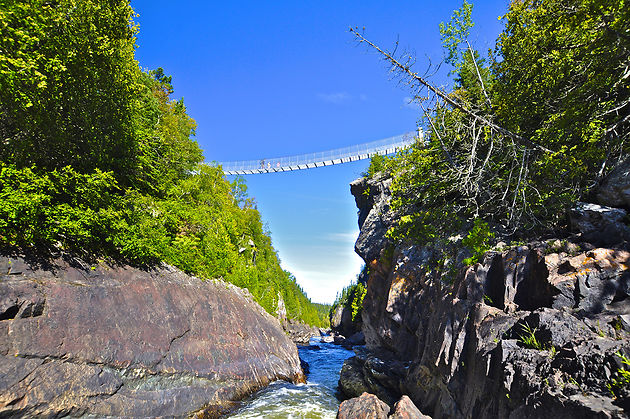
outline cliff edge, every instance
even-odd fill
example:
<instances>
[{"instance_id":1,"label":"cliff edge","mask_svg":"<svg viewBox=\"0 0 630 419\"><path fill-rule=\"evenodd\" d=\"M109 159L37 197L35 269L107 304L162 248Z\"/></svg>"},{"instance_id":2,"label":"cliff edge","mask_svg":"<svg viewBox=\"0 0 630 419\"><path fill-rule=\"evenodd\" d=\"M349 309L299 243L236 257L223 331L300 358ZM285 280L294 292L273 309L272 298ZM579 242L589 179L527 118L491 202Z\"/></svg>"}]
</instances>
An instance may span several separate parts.
<instances>
[{"instance_id":1,"label":"cliff edge","mask_svg":"<svg viewBox=\"0 0 630 419\"><path fill-rule=\"evenodd\" d=\"M369 268L368 288L363 310L363 328L368 348L346 362L341 372L340 387L347 397L357 397L363 392L373 393L391 406L403 394L408 395L422 412L436 418L527 418L626 417L630 411L630 393L622 371L630 369L626 363L630 350L630 261L623 221L626 211L592 204L580 205L570 216L576 233L563 240L554 239L500 248L486 253L481 262L455 271L440 271L440 249L418 243L392 246L383 235L396 219L389 209L388 179L358 179L350 185L359 209L360 234L355 249Z\"/></svg>"}]
</instances>

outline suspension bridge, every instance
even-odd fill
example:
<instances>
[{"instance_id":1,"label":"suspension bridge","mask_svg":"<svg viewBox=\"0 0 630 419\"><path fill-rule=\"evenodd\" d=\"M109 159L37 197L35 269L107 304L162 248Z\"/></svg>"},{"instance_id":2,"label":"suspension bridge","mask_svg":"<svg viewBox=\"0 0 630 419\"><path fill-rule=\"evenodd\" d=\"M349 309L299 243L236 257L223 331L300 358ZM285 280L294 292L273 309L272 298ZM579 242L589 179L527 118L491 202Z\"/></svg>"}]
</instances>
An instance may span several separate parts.
<instances>
[{"instance_id":1,"label":"suspension bridge","mask_svg":"<svg viewBox=\"0 0 630 419\"><path fill-rule=\"evenodd\" d=\"M285 157L267 158L257 160L222 162L209 163L213 166L221 166L226 175L245 175L281 172L309 169L352 162L370 158L376 155L386 155L395 153L411 145L418 139L423 139L421 130L384 139L351 146L327 151Z\"/></svg>"}]
</instances>

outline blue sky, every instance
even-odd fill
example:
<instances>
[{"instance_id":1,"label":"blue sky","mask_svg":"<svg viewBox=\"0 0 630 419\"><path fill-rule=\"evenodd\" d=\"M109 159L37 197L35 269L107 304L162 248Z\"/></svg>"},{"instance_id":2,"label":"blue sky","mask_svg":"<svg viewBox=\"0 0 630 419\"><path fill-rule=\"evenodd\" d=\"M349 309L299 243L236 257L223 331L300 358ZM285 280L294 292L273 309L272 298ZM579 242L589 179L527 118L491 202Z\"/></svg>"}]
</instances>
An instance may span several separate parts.
<instances>
[{"instance_id":1,"label":"blue sky","mask_svg":"<svg viewBox=\"0 0 630 419\"><path fill-rule=\"evenodd\" d=\"M161 66L173 79L176 98L184 97L188 112L198 123L197 138L207 161L250 160L322 151L385 138L414 130L420 115L417 107L407 104L410 93L387 73L387 68L377 55L356 43L348 30L351 25L364 29L367 37L383 47L390 48L399 40L399 48L417 55L416 71L423 73L430 63L439 64L443 58L438 23L449 20L453 10L461 6L461 1L289 1L183 1L131 0L140 26L136 56L142 67L152 69ZM332 302L336 294L358 275L362 262L352 251L358 231L356 209L348 184L367 168L368 160L348 164L304 171L246 176L250 196L255 198L285 269L292 272L314 302ZM476 24L471 35L473 45L484 52L493 47L503 23L496 18L506 12L507 0L475 2L473 18ZM439 85L448 85L448 68L444 65L432 80Z\"/></svg>"}]
</instances>

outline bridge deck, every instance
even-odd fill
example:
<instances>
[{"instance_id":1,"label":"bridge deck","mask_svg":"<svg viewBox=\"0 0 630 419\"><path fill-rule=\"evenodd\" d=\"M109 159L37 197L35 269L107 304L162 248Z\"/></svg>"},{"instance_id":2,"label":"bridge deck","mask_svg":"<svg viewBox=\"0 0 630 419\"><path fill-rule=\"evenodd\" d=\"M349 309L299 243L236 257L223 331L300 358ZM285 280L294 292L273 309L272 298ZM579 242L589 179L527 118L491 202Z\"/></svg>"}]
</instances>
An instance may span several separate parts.
<instances>
[{"instance_id":1,"label":"bridge deck","mask_svg":"<svg viewBox=\"0 0 630 419\"><path fill-rule=\"evenodd\" d=\"M244 175L266 173L272 173L308 169L346 163L370 158L376 155L385 155L394 153L407 147L415 142L416 138L422 137L422 133L412 132L385 139L343 148L320 152L287 157L271 158L256 160L226 162L220 163L214 162L210 165L217 166L221 165L226 175Z\"/></svg>"}]
</instances>

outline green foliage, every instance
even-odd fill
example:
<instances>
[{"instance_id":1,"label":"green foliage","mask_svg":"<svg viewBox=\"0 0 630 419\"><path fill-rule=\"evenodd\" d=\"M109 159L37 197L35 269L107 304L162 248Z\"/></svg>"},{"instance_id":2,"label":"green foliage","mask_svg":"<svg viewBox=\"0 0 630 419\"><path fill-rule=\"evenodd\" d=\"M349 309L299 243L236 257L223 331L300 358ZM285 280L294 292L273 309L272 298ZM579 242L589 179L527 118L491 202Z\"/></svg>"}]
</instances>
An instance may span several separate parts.
<instances>
[{"instance_id":1,"label":"green foliage","mask_svg":"<svg viewBox=\"0 0 630 419\"><path fill-rule=\"evenodd\" d=\"M132 21L134 14L127 0L116 0L105 2L93 0L29 1L3 0L0 9L0 151L0 159L6 163L13 163L19 168L35 165L41 169L55 170L70 165L79 172L88 173L97 168L103 171L116 171L118 180L127 185L136 167L136 150L138 146L134 124L139 68L133 57L136 28Z\"/></svg>"},{"instance_id":2,"label":"green foliage","mask_svg":"<svg viewBox=\"0 0 630 419\"><path fill-rule=\"evenodd\" d=\"M611 382L607 384L608 389L614 397L620 397L628 393L630 389L630 371L624 368L620 368L616 373L614 378L612 378ZM621 359L622 363L630 367L630 359L619 352L615 354Z\"/></svg>"},{"instance_id":3,"label":"green foliage","mask_svg":"<svg viewBox=\"0 0 630 419\"><path fill-rule=\"evenodd\" d=\"M351 301L352 315L352 320L357 321L361 319L361 315L363 307L363 301L365 296L367 292L367 288L362 284L358 283L355 288L353 297Z\"/></svg>"},{"instance_id":4,"label":"green foliage","mask_svg":"<svg viewBox=\"0 0 630 419\"><path fill-rule=\"evenodd\" d=\"M366 178L371 179L378 173L387 172L387 168L389 160L388 156L384 156L377 154L371 158L367 171L362 173L362 176Z\"/></svg>"},{"instance_id":5,"label":"green foliage","mask_svg":"<svg viewBox=\"0 0 630 419\"><path fill-rule=\"evenodd\" d=\"M161 69L141 71L134 57L135 32L134 14L127 0L98 1L90 0L30 1L0 0L0 247L31 248L44 252L78 254L87 258L107 257L135 264L148 264L164 261L201 278L223 278L239 286L248 288L257 302L272 314L276 311L278 295L282 296L289 316L316 325L325 325L326 321L306 296L291 274L282 269L275 251L241 179L228 183L220 169L199 164L204 158L194 139L195 123L187 114L183 100L172 100L172 79Z\"/></svg>"},{"instance_id":6,"label":"green foliage","mask_svg":"<svg viewBox=\"0 0 630 419\"><path fill-rule=\"evenodd\" d=\"M172 93L171 76L164 75L162 67L158 69L141 73L139 79L141 87L141 93L138 98L140 114L137 131L139 139L138 162L138 175L134 182L137 187L155 194L164 195L169 187L178 179L185 177L203 160L203 155L196 142L190 139L195 134L196 122L186 114L186 108L182 99L174 101L169 98Z\"/></svg>"},{"instance_id":7,"label":"green foliage","mask_svg":"<svg viewBox=\"0 0 630 419\"><path fill-rule=\"evenodd\" d=\"M491 123L483 123L458 108L439 102L424 117L429 129L424 141L398 154L388 162L387 169L393 178L391 208L398 213L397 224L387 233L392 242L411 241L444 247L450 236L476 219L484 220L505 236L525 236L556 228L563 221L568 207L589 194L589 189L628 153L630 86L627 82L627 58L630 54L630 9L626 1L598 0L526 0L512 2L505 18L506 26L498 41L496 50L486 59L470 46L466 38L472 25L472 5L466 2L454 14L450 23L439 25L449 64L454 66L454 90L449 94L461 107ZM486 248L481 230L474 228L464 244L475 253L468 263L477 260Z\"/></svg>"},{"instance_id":8,"label":"green foliage","mask_svg":"<svg viewBox=\"0 0 630 419\"><path fill-rule=\"evenodd\" d=\"M330 328L330 320L329 316L331 308L332 308L331 304L312 303L316 310L318 315L319 321L319 327L326 328ZM316 324L318 323L313 323Z\"/></svg>"},{"instance_id":9,"label":"green foliage","mask_svg":"<svg viewBox=\"0 0 630 419\"><path fill-rule=\"evenodd\" d=\"M350 310L352 314L352 321L355 322L361 321L361 315L363 307L363 302L364 298L367 293L367 287L360 282L356 282L346 286L338 296L330 309L331 314L337 307L342 306Z\"/></svg>"},{"instance_id":10,"label":"green foliage","mask_svg":"<svg viewBox=\"0 0 630 419\"><path fill-rule=\"evenodd\" d=\"M462 262L467 265L479 262L482 260L484 253L490 249L490 242L494 235L490 230L487 223L482 220L477 218L475 219L473 227L462 241L462 244L470 250L474 254L469 258L466 259Z\"/></svg>"},{"instance_id":11,"label":"green foliage","mask_svg":"<svg viewBox=\"0 0 630 419\"><path fill-rule=\"evenodd\" d=\"M627 144L629 129L627 117L630 103L630 86L627 82L627 58L630 54L628 35L630 31L630 8L627 1L611 0L584 0L569 2L565 0L526 0L512 3L505 18L506 26L497 43L497 52L504 58L492 68L497 76L496 114L505 127L548 147L553 152L535 156L527 181L529 186L523 193L534 211L543 215L566 205L588 192L588 187L593 184L628 151Z\"/></svg>"},{"instance_id":12,"label":"green foliage","mask_svg":"<svg viewBox=\"0 0 630 419\"><path fill-rule=\"evenodd\" d=\"M115 223L124 210L122 206L112 205L119 192L118 184L111 173L104 173L97 169L91 174L81 174L68 167L39 175L31 168L18 169L14 166L0 162L0 241L6 246L27 247L44 244L76 250L93 244L106 252L110 245L106 239L109 235L107 226Z\"/></svg>"},{"instance_id":13,"label":"green foliage","mask_svg":"<svg viewBox=\"0 0 630 419\"><path fill-rule=\"evenodd\" d=\"M537 339L536 334L538 330L537 328L533 328L526 323L521 324L522 333L519 337L519 341L523 344L524 347L532 349L540 350L544 349L542 343Z\"/></svg>"},{"instance_id":14,"label":"green foliage","mask_svg":"<svg viewBox=\"0 0 630 419\"><path fill-rule=\"evenodd\" d=\"M461 8L454 11L450 22L446 24L443 22L439 24L439 29L442 39L442 43L447 52L446 62L452 65L457 69L461 68L462 62L462 54L459 47L462 42L465 42L468 37L470 30L474 25L471 17L472 13L473 5L464 0Z\"/></svg>"}]
</instances>

